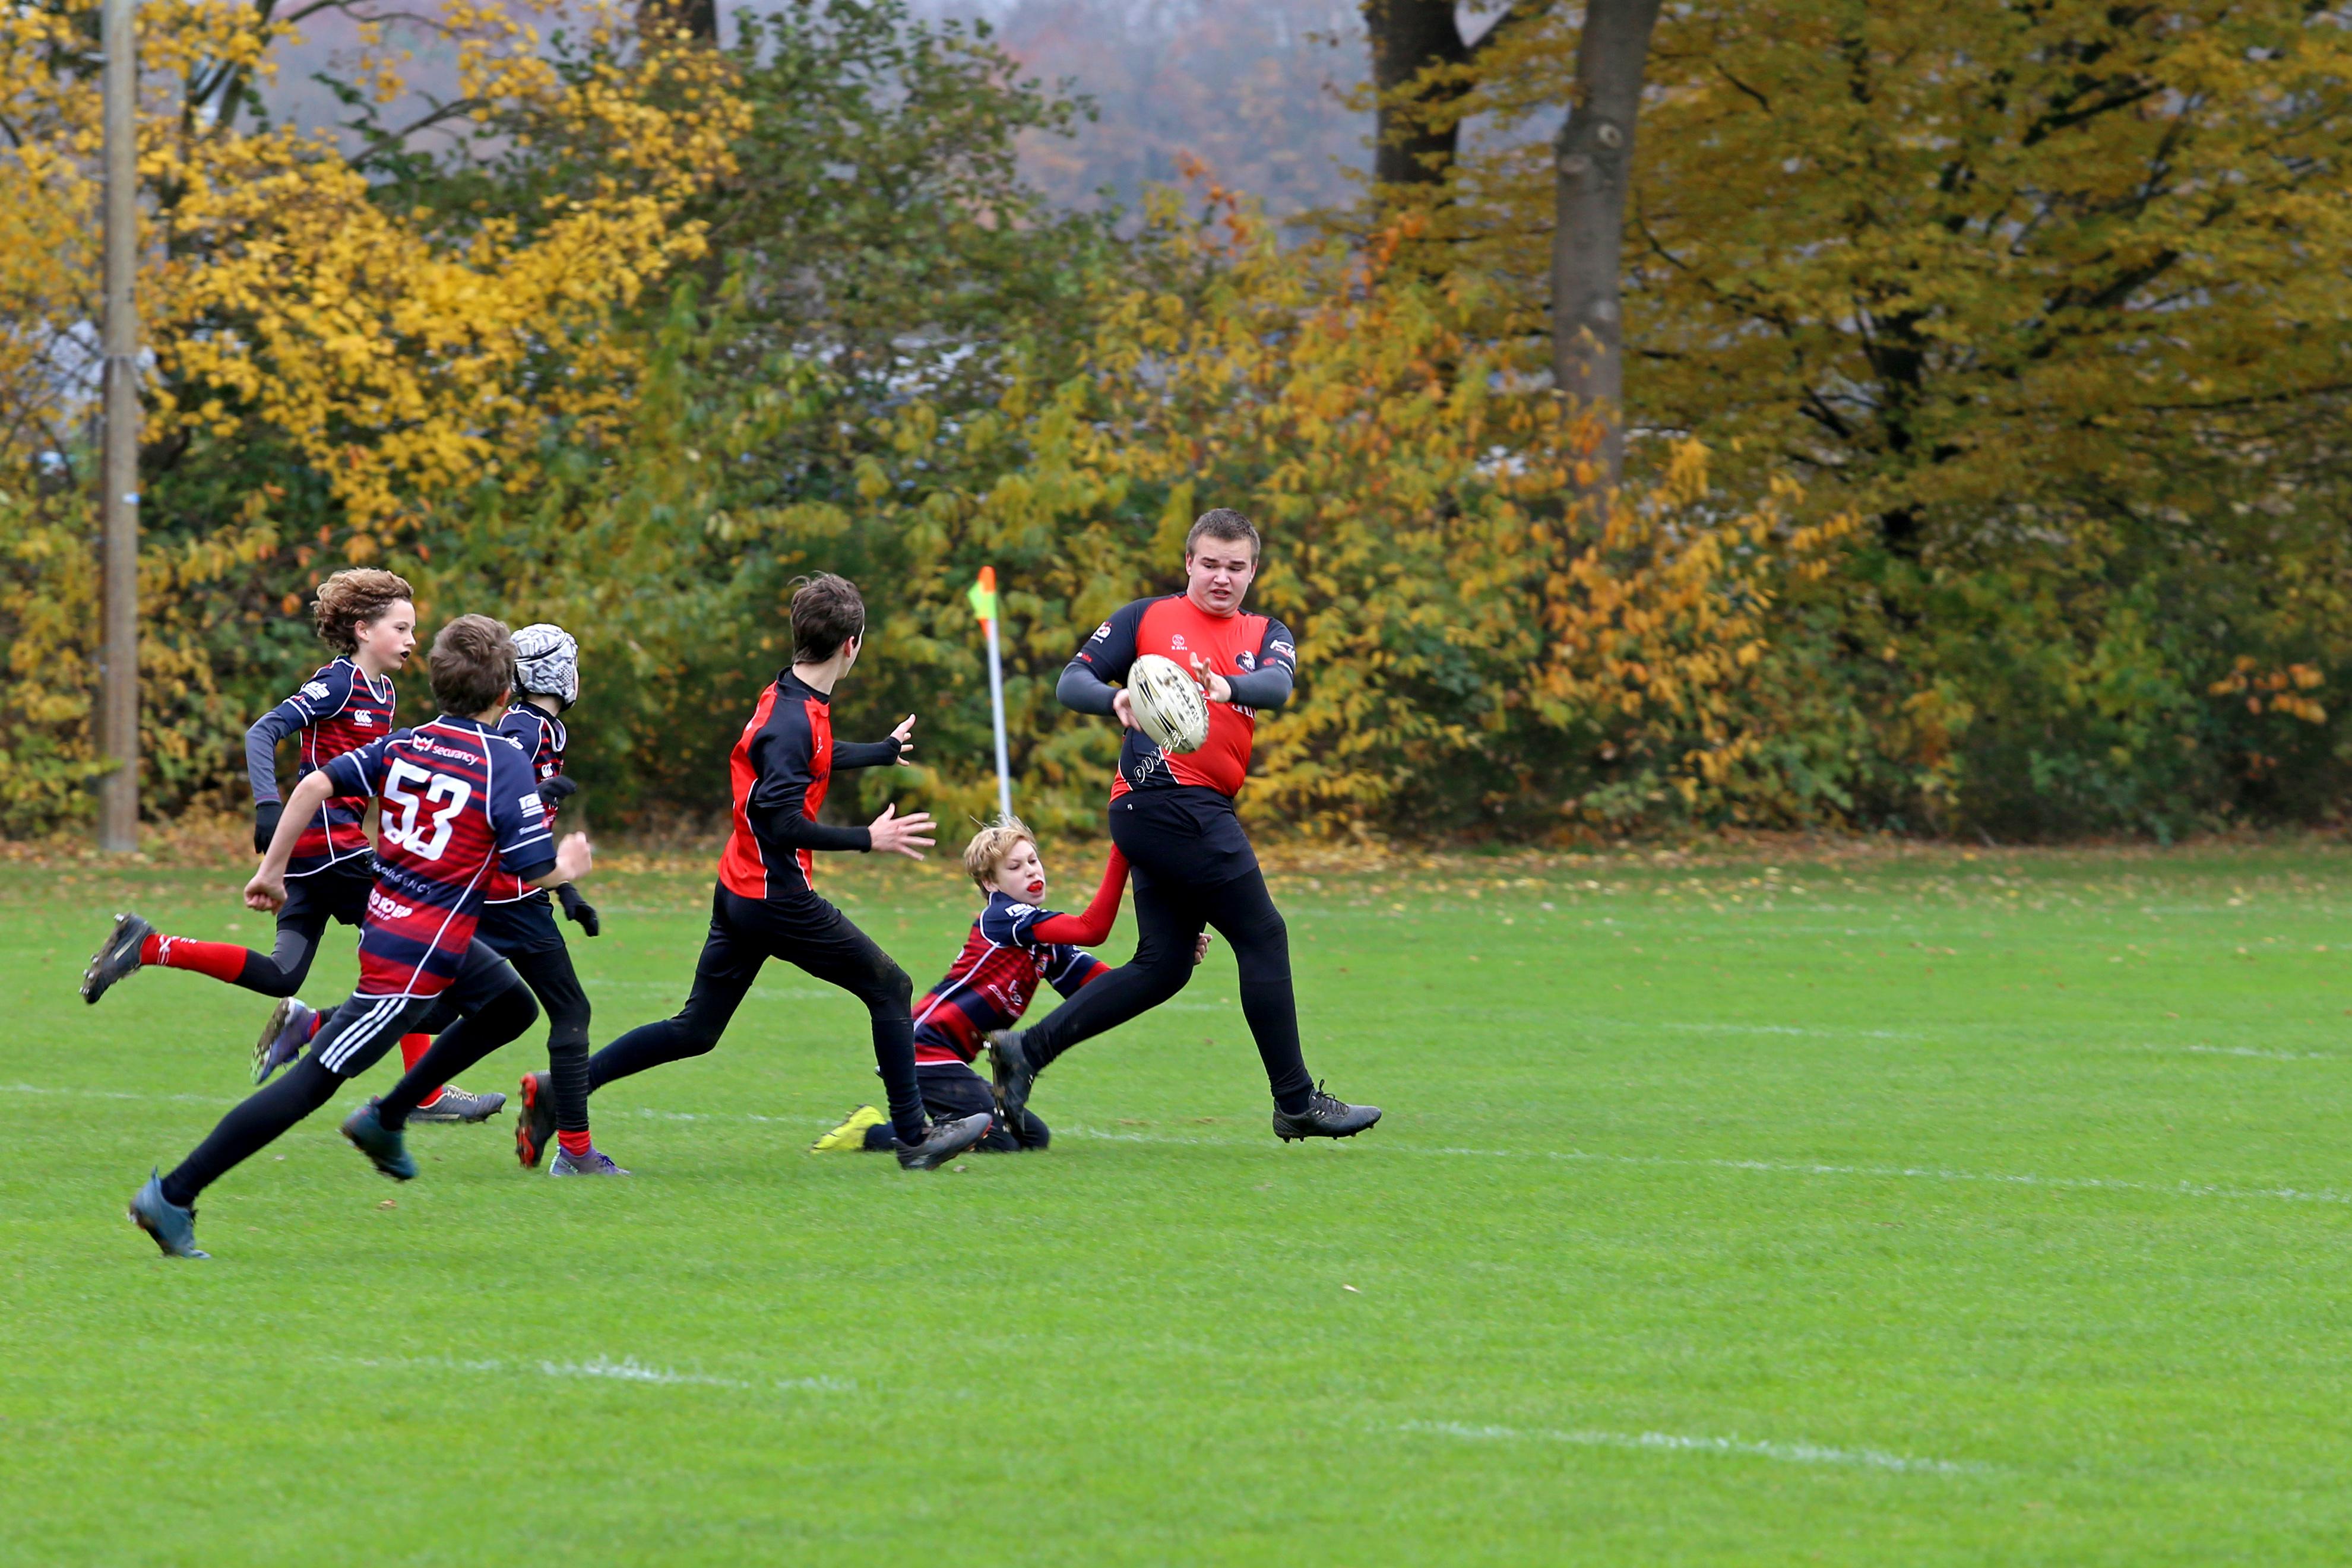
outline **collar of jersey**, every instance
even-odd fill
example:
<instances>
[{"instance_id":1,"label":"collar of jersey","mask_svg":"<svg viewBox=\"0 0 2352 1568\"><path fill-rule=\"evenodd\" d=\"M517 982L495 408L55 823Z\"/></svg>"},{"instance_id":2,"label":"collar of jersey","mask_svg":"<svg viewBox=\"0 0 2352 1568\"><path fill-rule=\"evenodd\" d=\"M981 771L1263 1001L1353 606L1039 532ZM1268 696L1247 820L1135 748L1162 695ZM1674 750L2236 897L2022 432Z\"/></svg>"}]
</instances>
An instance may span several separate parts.
<instances>
[{"instance_id":1,"label":"collar of jersey","mask_svg":"<svg viewBox=\"0 0 2352 1568\"><path fill-rule=\"evenodd\" d=\"M381 677L371 676L356 664L356 660L350 655L339 655L338 662L349 664L352 672L372 698L384 701L393 684L389 673ZM386 691L380 692L377 685L380 678Z\"/></svg>"},{"instance_id":2,"label":"collar of jersey","mask_svg":"<svg viewBox=\"0 0 2352 1568\"><path fill-rule=\"evenodd\" d=\"M495 727L467 716L444 713L433 719L425 727L446 725L481 734L494 733Z\"/></svg>"},{"instance_id":3,"label":"collar of jersey","mask_svg":"<svg viewBox=\"0 0 2352 1568\"><path fill-rule=\"evenodd\" d=\"M791 666L787 665L780 672L776 684L780 691L788 689L813 698L828 706L830 703L830 694L818 690L795 675Z\"/></svg>"}]
</instances>

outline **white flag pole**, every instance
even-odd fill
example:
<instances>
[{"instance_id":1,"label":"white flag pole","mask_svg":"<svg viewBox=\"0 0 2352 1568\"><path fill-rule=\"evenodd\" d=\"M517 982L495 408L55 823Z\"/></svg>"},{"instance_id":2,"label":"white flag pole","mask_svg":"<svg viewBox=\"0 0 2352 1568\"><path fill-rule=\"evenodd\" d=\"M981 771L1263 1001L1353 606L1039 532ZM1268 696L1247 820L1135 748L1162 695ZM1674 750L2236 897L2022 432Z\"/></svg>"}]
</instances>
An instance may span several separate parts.
<instances>
[{"instance_id":1,"label":"white flag pole","mask_svg":"<svg viewBox=\"0 0 2352 1568\"><path fill-rule=\"evenodd\" d=\"M1013 815L1008 746L998 622L993 618L985 623L993 723L995 762L999 789L1000 815L1009 820Z\"/></svg>"}]
</instances>

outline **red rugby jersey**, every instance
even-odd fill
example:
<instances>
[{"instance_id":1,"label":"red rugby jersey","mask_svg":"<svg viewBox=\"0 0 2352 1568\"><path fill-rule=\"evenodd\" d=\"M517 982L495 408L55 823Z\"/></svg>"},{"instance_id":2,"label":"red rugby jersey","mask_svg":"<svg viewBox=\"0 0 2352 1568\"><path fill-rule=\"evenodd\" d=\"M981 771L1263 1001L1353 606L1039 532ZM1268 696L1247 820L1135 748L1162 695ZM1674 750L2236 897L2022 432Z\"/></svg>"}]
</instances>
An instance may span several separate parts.
<instances>
[{"instance_id":1,"label":"red rugby jersey","mask_svg":"<svg viewBox=\"0 0 2352 1568\"><path fill-rule=\"evenodd\" d=\"M718 869L722 885L741 896L757 899L783 898L814 892L812 839L831 841L818 847L864 850L869 846L865 828L814 827L835 769L895 764L899 753L896 740L836 745L833 736L829 697L785 669L763 693L730 756L732 827ZM811 824L792 841L784 836L788 821Z\"/></svg>"},{"instance_id":2,"label":"red rugby jersey","mask_svg":"<svg viewBox=\"0 0 2352 1568\"><path fill-rule=\"evenodd\" d=\"M1207 670L1231 677L1276 665L1296 672L1296 641L1287 626L1273 617L1243 612L1220 618L1203 611L1182 593L1129 602L1098 628L1074 657L1108 683L1122 682L1139 656L1149 653L1167 657L1190 673L1200 658ZM1127 729L1111 799L1138 789L1202 786L1236 797L1246 777L1254 740L1255 710L1236 704L1211 703L1208 740L1193 754L1166 754L1140 728Z\"/></svg>"}]
</instances>

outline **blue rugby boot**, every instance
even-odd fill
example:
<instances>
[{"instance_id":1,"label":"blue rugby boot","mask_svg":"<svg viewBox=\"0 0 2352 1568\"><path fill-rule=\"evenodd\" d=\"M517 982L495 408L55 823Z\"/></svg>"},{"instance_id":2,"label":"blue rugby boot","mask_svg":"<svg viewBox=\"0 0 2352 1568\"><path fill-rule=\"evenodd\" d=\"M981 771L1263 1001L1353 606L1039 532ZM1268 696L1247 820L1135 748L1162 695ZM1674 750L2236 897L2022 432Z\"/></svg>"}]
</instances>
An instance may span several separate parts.
<instances>
[{"instance_id":1,"label":"blue rugby boot","mask_svg":"<svg viewBox=\"0 0 2352 1568\"><path fill-rule=\"evenodd\" d=\"M582 1176L626 1176L632 1174L600 1151L593 1148L585 1155L575 1156L559 1146L556 1155L549 1165L549 1176L553 1177Z\"/></svg>"},{"instance_id":2,"label":"blue rugby boot","mask_svg":"<svg viewBox=\"0 0 2352 1568\"><path fill-rule=\"evenodd\" d=\"M170 1203L163 1196L159 1170L151 1170L151 1179L135 1194L127 1209L128 1218L149 1235L167 1257L205 1260L209 1254L194 1247L194 1210L193 1206L184 1207Z\"/></svg>"},{"instance_id":3,"label":"blue rugby boot","mask_svg":"<svg viewBox=\"0 0 2352 1568\"><path fill-rule=\"evenodd\" d=\"M987 1113L979 1113L961 1118L931 1122L923 1141L913 1147L898 1145L896 1151L901 1169L930 1171L976 1145L985 1137L994 1119Z\"/></svg>"},{"instance_id":4,"label":"blue rugby boot","mask_svg":"<svg viewBox=\"0 0 2352 1568\"><path fill-rule=\"evenodd\" d=\"M399 1182L415 1178L419 1168L405 1150L403 1132L384 1127L379 1114L380 1099L373 1098L341 1124L342 1135L369 1158L379 1172Z\"/></svg>"},{"instance_id":5,"label":"blue rugby boot","mask_svg":"<svg viewBox=\"0 0 2352 1568\"><path fill-rule=\"evenodd\" d=\"M311 1037L318 1013L298 998L287 998L278 1002L257 1040L252 1056L252 1081L257 1086L265 1083L273 1073L297 1059Z\"/></svg>"},{"instance_id":6,"label":"blue rugby boot","mask_svg":"<svg viewBox=\"0 0 2352 1568\"><path fill-rule=\"evenodd\" d=\"M1284 1142L1317 1137L1349 1138L1377 1124L1382 1113L1378 1106L1352 1105L1325 1092L1318 1082L1305 1110L1290 1113L1276 1108L1272 1119L1274 1132Z\"/></svg>"}]
</instances>

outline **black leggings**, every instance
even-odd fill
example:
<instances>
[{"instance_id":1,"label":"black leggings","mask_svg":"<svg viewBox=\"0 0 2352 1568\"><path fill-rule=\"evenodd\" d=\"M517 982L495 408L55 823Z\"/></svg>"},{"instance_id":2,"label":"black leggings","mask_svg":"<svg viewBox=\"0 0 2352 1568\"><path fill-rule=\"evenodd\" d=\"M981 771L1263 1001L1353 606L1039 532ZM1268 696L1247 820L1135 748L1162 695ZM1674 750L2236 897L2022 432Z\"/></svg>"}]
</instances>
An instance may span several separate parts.
<instances>
[{"instance_id":1,"label":"black leggings","mask_svg":"<svg viewBox=\"0 0 2352 1568\"><path fill-rule=\"evenodd\" d=\"M587 1110L591 1007L566 947L559 942L555 947L502 953L544 1010L550 1025L547 1050L558 1130L583 1134L591 1130ZM444 997L426 1012L417 1031L436 1035L452 1027L461 1014L457 1005ZM322 1014L321 1032L340 1009L328 1009Z\"/></svg>"},{"instance_id":2,"label":"black leggings","mask_svg":"<svg viewBox=\"0 0 2352 1568\"><path fill-rule=\"evenodd\" d=\"M191 1155L163 1180L166 1200L185 1207L205 1187L331 1101L342 1084L374 1064L403 1033L415 1031L436 1001L394 1002L391 998L355 996L337 1009L337 1018L294 1066L232 1109ZM463 1014L383 1100L379 1111L386 1126L402 1127L408 1112L446 1080L522 1033L536 1018L536 1004L508 965L477 941L450 992Z\"/></svg>"},{"instance_id":3,"label":"black leggings","mask_svg":"<svg viewBox=\"0 0 2352 1568\"><path fill-rule=\"evenodd\" d=\"M288 898L278 912L273 949L268 955L249 948L235 984L267 996L283 998L296 995L314 961L324 932L331 922L360 925L374 880L373 862L362 858L358 873L327 870L287 881Z\"/></svg>"},{"instance_id":4,"label":"black leggings","mask_svg":"<svg viewBox=\"0 0 2352 1568\"><path fill-rule=\"evenodd\" d=\"M1022 1037L1033 1058L1042 1066L1078 1042L1117 1027L1176 996L1194 974L1194 951L1203 927L1214 927L1233 947L1238 967L1240 1003L1261 1055L1274 1099L1286 1111L1304 1110L1313 1088L1301 1051L1284 919L1273 903L1261 871L1255 869L1206 889L1139 876L1133 895L1139 938L1132 959L1090 983Z\"/></svg>"},{"instance_id":5,"label":"black leggings","mask_svg":"<svg viewBox=\"0 0 2352 1568\"><path fill-rule=\"evenodd\" d=\"M633 1030L595 1053L589 1062L590 1092L660 1064L709 1052L715 1047L767 958L780 958L856 996L869 1010L873 1047L896 1134L909 1145L921 1143L929 1130L914 1064L911 981L904 970L836 908L812 894L794 899L755 900L738 895L721 884L715 893L712 919L687 1003L675 1017Z\"/></svg>"}]
</instances>

